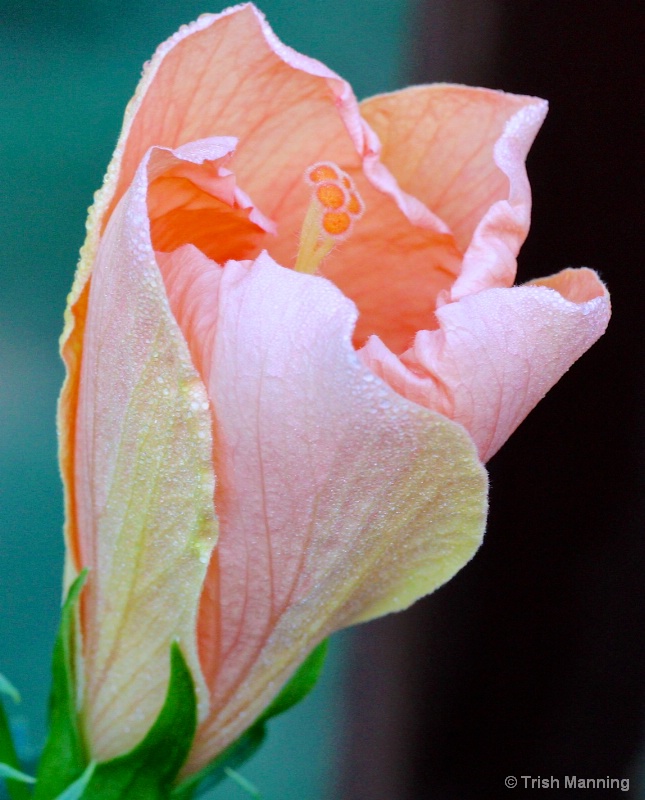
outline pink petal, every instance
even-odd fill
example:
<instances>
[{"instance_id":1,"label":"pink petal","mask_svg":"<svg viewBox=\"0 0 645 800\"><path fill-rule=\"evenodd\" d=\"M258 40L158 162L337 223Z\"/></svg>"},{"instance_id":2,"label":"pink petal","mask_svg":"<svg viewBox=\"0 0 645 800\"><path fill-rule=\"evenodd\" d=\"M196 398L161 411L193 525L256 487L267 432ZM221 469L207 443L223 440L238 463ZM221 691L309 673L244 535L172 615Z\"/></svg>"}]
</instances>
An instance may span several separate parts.
<instances>
[{"instance_id":1,"label":"pink petal","mask_svg":"<svg viewBox=\"0 0 645 800\"><path fill-rule=\"evenodd\" d=\"M195 339L188 324L183 328L197 362L204 363L204 351L212 354L207 387L215 415L216 503L221 533L207 577L199 619L200 656L205 678L211 689L211 713L200 729L187 772L204 764L247 727L315 644L337 627L406 606L448 579L472 554L480 541L485 516L485 476L469 439L458 426L399 397L360 364L350 339L357 312L351 302L326 280L284 269L263 254L255 263L228 262L221 274L216 295L203 296L203 312L214 324L214 343ZM189 300L190 281L185 282L184 296L175 282L170 298L179 320L187 318L180 309L190 306L198 319L197 292ZM200 275L208 272L202 257L192 248L171 257L184 259L184 269ZM218 309L211 315L214 298Z\"/></svg>"},{"instance_id":2,"label":"pink petal","mask_svg":"<svg viewBox=\"0 0 645 800\"><path fill-rule=\"evenodd\" d=\"M214 486L210 413L207 394L181 331L171 311L151 245L147 214L147 185L182 164L190 166L189 156L212 167L232 149L231 141L215 141L179 152L149 151L110 220L100 244L91 279L74 433L75 518L80 532L79 563L91 569L83 606L82 632L83 716L92 757L104 760L127 751L141 740L159 712L167 688L170 642L179 639L201 694L201 713L205 713L209 701L201 676L195 633L199 597L217 530L213 504ZM190 308L183 313L190 323Z\"/></svg>"},{"instance_id":3,"label":"pink petal","mask_svg":"<svg viewBox=\"0 0 645 800\"><path fill-rule=\"evenodd\" d=\"M482 461L486 461L496 452L535 405L569 368L604 333L610 314L609 298L604 286L592 270L569 270L528 285L506 289L490 289L446 305L437 311L440 330L419 332L412 348L398 359L374 336L360 353L363 361L400 393L425 407L434 409L463 425L476 442Z\"/></svg>"},{"instance_id":4,"label":"pink petal","mask_svg":"<svg viewBox=\"0 0 645 800\"><path fill-rule=\"evenodd\" d=\"M219 265L209 259L199 250L190 244L169 253L156 253L157 262L164 279L169 302L176 319L187 341L191 343L191 354L195 365L207 385L209 381L212 364L212 355L219 305L219 294L223 269Z\"/></svg>"}]
</instances>

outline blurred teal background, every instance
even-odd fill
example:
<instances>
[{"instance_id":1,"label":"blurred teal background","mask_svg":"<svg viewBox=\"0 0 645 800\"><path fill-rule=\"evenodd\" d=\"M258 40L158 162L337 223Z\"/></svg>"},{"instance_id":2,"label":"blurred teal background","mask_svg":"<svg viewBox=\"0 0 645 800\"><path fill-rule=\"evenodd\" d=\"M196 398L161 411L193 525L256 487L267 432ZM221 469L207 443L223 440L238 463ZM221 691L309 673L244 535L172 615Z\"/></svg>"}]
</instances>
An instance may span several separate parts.
<instances>
[{"instance_id":1,"label":"blurred teal background","mask_svg":"<svg viewBox=\"0 0 645 800\"><path fill-rule=\"evenodd\" d=\"M125 105L135 88L143 62L149 58L158 43L203 12L221 10L224 5L193 1L55 0L5 0L0 6L0 408L0 668L21 690L24 700L13 720L27 757L33 756L42 742L49 680L49 656L58 616L62 561L62 499L57 469L54 419L56 398L63 374L56 347L65 301L84 234L85 211L100 184L118 134ZM279 37L295 48L320 59L351 81L359 97L396 88L403 83L402 55L409 15L407 0L267 0L261 5ZM348 639L335 640L323 682L307 702L272 726L269 744L243 773L260 787L265 800L311 800L333 796L336 759L342 748L342 704L343 654ZM230 783L213 794L213 798L244 798L242 790Z\"/></svg>"}]
</instances>

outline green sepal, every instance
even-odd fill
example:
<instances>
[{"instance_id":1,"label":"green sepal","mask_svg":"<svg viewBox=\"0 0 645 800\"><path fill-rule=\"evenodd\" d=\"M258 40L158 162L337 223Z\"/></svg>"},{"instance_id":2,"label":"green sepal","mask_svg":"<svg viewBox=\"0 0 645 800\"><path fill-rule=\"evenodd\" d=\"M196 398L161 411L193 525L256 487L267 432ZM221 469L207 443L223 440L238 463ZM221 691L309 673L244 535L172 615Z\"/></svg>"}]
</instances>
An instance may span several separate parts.
<instances>
[{"instance_id":1,"label":"green sepal","mask_svg":"<svg viewBox=\"0 0 645 800\"><path fill-rule=\"evenodd\" d=\"M94 773L96 766L96 762L91 762L81 776L62 792L55 800L80 800L83 796L86 789Z\"/></svg>"},{"instance_id":2,"label":"green sepal","mask_svg":"<svg viewBox=\"0 0 645 800\"><path fill-rule=\"evenodd\" d=\"M276 697L255 723L265 722L274 717L284 713L304 699L313 689L321 676L328 651L328 640L324 640L313 650Z\"/></svg>"},{"instance_id":3,"label":"green sepal","mask_svg":"<svg viewBox=\"0 0 645 800\"><path fill-rule=\"evenodd\" d=\"M82 797L93 800L122 800L126 798L144 798L148 800L167 800L170 796L171 786L189 753L197 726L197 713L195 687L191 672L178 645L174 642L171 646L171 664L169 684L164 704L155 722L141 742L128 753L97 765Z\"/></svg>"},{"instance_id":4,"label":"green sepal","mask_svg":"<svg viewBox=\"0 0 645 800\"><path fill-rule=\"evenodd\" d=\"M255 786L251 783L243 776L229 767L225 767L225 772L228 777L255 800L262 800L260 793Z\"/></svg>"},{"instance_id":5,"label":"green sepal","mask_svg":"<svg viewBox=\"0 0 645 800\"><path fill-rule=\"evenodd\" d=\"M24 784L33 784L37 781L35 778L3 762L0 762L0 778L9 779L16 782Z\"/></svg>"},{"instance_id":6,"label":"green sepal","mask_svg":"<svg viewBox=\"0 0 645 800\"><path fill-rule=\"evenodd\" d=\"M190 777L174 789L170 795L173 800L192 800L196 791L200 793L213 788L229 777L225 770L239 767L258 751L263 743L266 736L266 727L264 723L255 723L210 763L196 774Z\"/></svg>"},{"instance_id":7,"label":"green sepal","mask_svg":"<svg viewBox=\"0 0 645 800\"><path fill-rule=\"evenodd\" d=\"M0 761L5 765L4 774L7 790L11 800L28 800L32 797L24 783L18 778L9 775L6 768L14 770L20 774L20 764L13 741L9 723L2 701L0 699ZM18 702L19 694L4 676L0 675L0 694L5 694Z\"/></svg>"},{"instance_id":8,"label":"green sepal","mask_svg":"<svg viewBox=\"0 0 645 800\"><path fill-rule=\"evenodd\" d=\"M87 570L83 570L71 586L61 612L61 622L55 642L52 661L52 688L50 698L48 735L40 761L34 800L53 800L84 772L87 762L84 744L79 725L76 701L75 650L76 644L76 608L80 593L87 577Z\"/></svg>"},{"instance_id":9,"label":"green sepal","mask_svg":"<svg viewBox=\"0 0 645 800\"><path fill-rule=\"evenodd\" d=\"M19 703L21 699L18 691L10 682L5 676L0 673L0 693L5 695L12 699L15 704Z\"/></svg>"},{"instance_id":10,"label":"green sepal","mask_svg":"<svg viewBox=\"0 0 645 800\"><path fill-rule=\"evenodd\" d=\"M314 687L320 677L328 650L328 642L326 639L314 649L273 701L254 723L234 742L214 759L211 763L176 787L171 794L172 800L192 800L196 792L200 793L213 788L228 777L227 770L235 770L257 752L266 737L266 723L272 718L285 712L305 698Z\"/></svg>"}]
</instances>

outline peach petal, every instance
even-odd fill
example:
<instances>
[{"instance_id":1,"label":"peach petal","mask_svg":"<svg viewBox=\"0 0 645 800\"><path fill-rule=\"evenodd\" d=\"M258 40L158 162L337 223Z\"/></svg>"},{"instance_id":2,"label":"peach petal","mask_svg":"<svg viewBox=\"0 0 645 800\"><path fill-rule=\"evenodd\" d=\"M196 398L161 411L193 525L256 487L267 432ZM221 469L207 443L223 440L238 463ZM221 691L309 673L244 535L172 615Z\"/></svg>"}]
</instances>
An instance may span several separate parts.
<instances>
[{"instance_id":1,"label":"peach petal","mask_svg":"<svg viewBox=\"0 0 645 800\"><path fill-rule=\"evenodd\" d=\"M484 89L455 85L434 84L410 87L402 90L369 98L360 103L361 113L376 133L382 145L381 158L404 190L422 201L446 222L462 250L466 249L481 218L495 200L504 198L508 192L508 178L494 161L494 147L503 135L506 122L524 107L543 103L537 99Z\"/></svg>"},{"instance_id":2,"label":"peach petal","mask_svg":"<svg viewBox=\"0 0 645 800\"><path fill-rule=\"evenodd\" d=\"M358 307L360 314L354 334L354 346L361 347L370 335L377 334L393 352L401 353L410 346L417 331L436 326L434 312L438 297L450 290L459 272L461 257L451 235L413 226L399 209L393 206L390 197L372 197L364 216L357 222L350 238L340 244L322 266L321 274L333 281Z\"/></svg>"},{"instance_id":3,"label":"peach petal","mask_svg":"<svg viewBox=\"0 0 645 800\"><path fill-rule=\"evenodd\" d=\"M537 100L518 111L507 123L503 134L494 146L494 161L508 179L509 187L507 198L495 201L478 224L464 257L461 272L450 292L450 299L454 301L474 292L493 287L510 287L514 283L517 266L516 257L528 233L531 213L531 191L524 161L547 112L547 102Z\"/></svg>"},{"instance_id":4,"label":"peach petal","mask_svg":"<svg viewBox=\"0 0 645 800\"><path fill-rule=\"evenodd\" d=\"M238 136L240 143L233 165L239 182L262 211L278 225L279 237L267 238L263 245L280 264L294 266L300 228L309 200L309 190L303 178L307 166L322 160L333 160L354 176L367 208L354 236L328 258L325 271L362 309L355 340L362 343L369 334L376 332L400 352L407 347L417 329L430 326L437 294L446 290L458 274L459 260L447 228L422 202L403 191L378 157L380 142L361 117L349 85L321 63L297 53L278 41L261 13L251 5L242 5L216 15L206 15L181 30L156 50L126 114L123 130L103 189L99 192L90 218L90 234L74 292L78 296L86 279L96 238L95 228L103 226L149 146L175 148L187 142L215 136ZM389 302L379 308L366 287L369 282L390 286ZM213 258L217 257L202 237L192 242ZM400 250L408 252L406 275L400 268ZM377 233L384 234L378 247L373 243ZM171 250L170 241L162 249Z\"/></svg>"},{"instance_id":5,"label":"peach petal","mask_svg":"<svg viewBox=\"0 0 645 800\"><path fill-rule=\"evenodd\" d=\"M173 151L160 148L153 149L149 158L147 206L152 243L155 250L171 252L186 244L195 245L210 258L222 263L231 258L248 258L258 254L266 233L275 233L275 226L252 203L249 197L238 188L233 173L221 165L227 163L237 141L229 138L213 138L187 144Z\"/></svg>"},{"instance_id":6,"label":"peach petal","mask_svg":"<svg viewBox=\"0 0 645 800\"><path fill-rule=\"evenodd\" d=\"M114 192L121 152L119 145L108 170L103 188L96 193L94 205L90 209L87 224L87 234L65 312L65 323L60 342L61 355L66 367L66 375L59 402L57 420L59 440L59 457L64 489L66 558L65 571L65 586L69 585L82 566L80 550L80 534L77 517L77 489L75 483L77 443L76 421L79 414L79 395L80 373L89 295L89 284L101 237L101 231L108 219L106 213ZM230 179L230 172L219 166L215 176L209 169L208 161L225 163L234 149L236 140L230 137L191 142L176 151L157 151L151 174L144 179L163 177L164 171L172 172L173 167L183 167L188 177L203 190L218 193L225 200L230 194L239 208L250 212L246 215L252 223L270 232L274 231L272 223L255 208L250 209L250 200ZM148 210L145 204L137 221L149 238ZM206 167L197 175L189 170L200 166Z\"/></svg>"},{"instance_id":7,"label":"peach petal","mask_svg":"<svg viewBox=\"0 0 645 800\"><path fill-rule=\"evenodd\" d=\"M439 411L464 426L476 442L482 462L491 458L535 405L569 368L604 333L610 314L609 298L605 288L592 270L565 270L553 277L509 289L490 289L446 305L437 311L440 328L436 331L423 331L418 334L413 347L398 359L374 336L361 352L361 359L401 394L426 407Z\"/></svg>"},{"instance_id":8,"label":"peach petal","mask_svg":"<svg viewBox=\"0 0 645 800\"><path fill-rule=\"evenodd\" d=\"M126 116L115 165L119 172L111 204L117 202L145 151L153 145L175 148L189 141L216 136L237 136L241 143L234 168L241 182L270 217L280 221L292 220L294 207L304 211L307 194L302 177L305 167L318 160L327 144L335 150L330 157L358 166L366 135L349 85L321 63L293 51L277 40L261 12L249 4L228 9L219 15L204 15L160 46L148 67Z\"/></svg>"},{"instance_id":9,"label":"peach petal","mask_svg":"<svg viewBox=\"0 0 645 800\"><path fill-rule=\"evenodd\" d=\"M209 137L235 135L240 141L235 173L263 210L283 225L288 225L304 211L308 193L303 180L305 168L318 161L331 159L346 169L360 170L363 156L370 161L367 171L376 188L392 197L414 223L446 233L446 228L421 202L403 192L377 158L380 143L362 119L350 85L320 62L298 53L280 42L261 13L251 4L242 4L215 15L204 15L179 31L157 49L130 104L111 170L118 173L117 184L109 188L113 196L104 199L113 207L128 184L139 161L148 148L156 145L174 148L186 142Z\"/></svg>"},{"instance_id":10,"label":"peach petal","mask_svg":"<svg viewBox=\"0 0 645 800\"><path fill-rule=\"evenodd\" d=\"M163 281L156 264L148 230L146 200L149 180L178 160L177 153L149 152L109 222L99 248L92 276L80 374L74 461L75 515L80 533L79 564L91 568L83 605L82 704L85 728L92 756L101 760L123 753L139 742L155 718L164 699L168 677L168 649L172 640L180 640L200 692L202 717L209 705L201 674L195 636L198 603L217 528L213 504L214 483L210 414L207 394L180 329L170 309ZM216 142L201 150L201 157L217 157L230 146Z\"/></svg>"},{"instance_id":11,"label":"peach petal","mask_svg":"<svg viewBox=\"0 0 645 800\"><path fill-rule=\"evenodd\" d=\"M417 197L447 223L464 255L463 267L450 296L455 299L484 288L513 285L516 267L515 258L527 234L530 220L530 190L524 164L527 153L546 112L546 103L539 99L462 86L433 85L413 87L397 92L368 99L361 104L361 112L382 141L381 157L405 191Z\"/></svg>"},{"instance_id":12,"label":"peach petal","mask_svg":"<svg viewBox=\"0 0 645 800\"><path fill-rule=\"evenodd\" d=\"M356 621L405 607L451 577L471 556L481 540L485 516L485 475L469 438L459 426L398 396L361 365L350 341L357 310L329 281L279 267L266 253L253 263L228 262L219 279L212 359L207 388L214 412L218 455L216 504L220 521L220 536L203 596L198 630L204 674L211 691L211 713L201 726L187 772L195 770L237 737L253 720L312 647L333 630ZM187 325L182 329L192 349L202 349ZM184 251L183 258L198 260L195 251ZM175 291L173 306L186 302Z\"/></svg>"}]
</instances>

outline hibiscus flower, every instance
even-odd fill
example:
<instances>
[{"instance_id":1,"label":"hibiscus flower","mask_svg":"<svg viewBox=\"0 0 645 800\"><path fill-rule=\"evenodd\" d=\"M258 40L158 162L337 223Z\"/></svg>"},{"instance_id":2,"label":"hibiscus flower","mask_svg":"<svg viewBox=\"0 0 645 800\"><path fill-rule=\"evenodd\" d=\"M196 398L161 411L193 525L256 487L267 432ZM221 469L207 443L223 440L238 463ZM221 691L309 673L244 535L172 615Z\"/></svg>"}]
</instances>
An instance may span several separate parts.
<instances>
[{"instance_id":1,"label":"hibiscus flower","mask_svg":"<svg viewBox=\"0 0 645 800\"><path fill-rule=\"evenodd\" d=\"M254 6L244 4L186 26L157 49L129 106L112 163L89 216L88 235L69 302L61 349L69 372L60 404L61 460L67 499L68 576L90 567L81 610L80 705L91 756L101 761L127 751L143 737L159 712L168 679L168 647L178 640L198 686L200 724L185 773L201 768L249 726L314 646L335 629L403 608L446 581L471 557L482 539L486 508L485 462L544 394L606 328L609 297L594 272L582 268L513 288L517 254L530 226L530 191L523 161L547 110L542 100L459 86L420 86L357 103L348 84L323 65L282 45Z\"/></svg>"}]
</instances>

